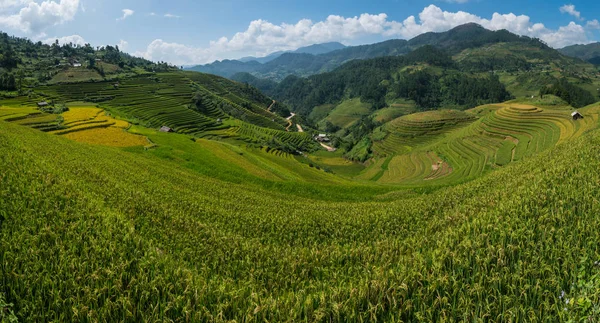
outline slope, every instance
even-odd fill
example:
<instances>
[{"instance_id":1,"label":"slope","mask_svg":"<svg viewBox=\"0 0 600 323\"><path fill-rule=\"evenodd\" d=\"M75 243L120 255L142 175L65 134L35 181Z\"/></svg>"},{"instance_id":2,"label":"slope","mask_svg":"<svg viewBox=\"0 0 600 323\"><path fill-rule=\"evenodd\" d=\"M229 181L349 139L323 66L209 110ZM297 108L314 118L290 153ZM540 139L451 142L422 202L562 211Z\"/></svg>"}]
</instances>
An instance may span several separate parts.
<instances>
[{"instance_id":1,"label":"slope","mask_svg":"<svg viewBox=\"0 0 600 323\"><path fill-rule=\"evenodd\" d=\"M258 189L243 183L233 184L198 174L174 161L163 160L152 155L84 145L0 121L0 229L1 293L7 304L2 311L13 311L20 321L66 321L99 320L141 321L162 320L218 321L238 320L271 321L365 321L369 320L440 321L459 317L470 321L490 317L513 321L534 320L593 320L599 314L596 308L585 305L599 302L598 242L600 229L596 163L600 145L600 134L596 130L540 155L462 185L414 194L407 190L381 195L376 202L335 201L328 196L332 188L313 183L314 197L302 197L273 188ZM352 192L348 186L336 186L338 192Z\"/></svg>"},{"instance_id":2,"label":"slope","mask_svg":"<svg viewBox=\"0 0 600 323\"><path fill-rule=\"evenodd\" d=\"M591 43L593 44L580 45L576 45L568 46L559 50L562 54L580 59L591 63L596 65L600 65L600 43Z\"/></svg>"}]
</instances>

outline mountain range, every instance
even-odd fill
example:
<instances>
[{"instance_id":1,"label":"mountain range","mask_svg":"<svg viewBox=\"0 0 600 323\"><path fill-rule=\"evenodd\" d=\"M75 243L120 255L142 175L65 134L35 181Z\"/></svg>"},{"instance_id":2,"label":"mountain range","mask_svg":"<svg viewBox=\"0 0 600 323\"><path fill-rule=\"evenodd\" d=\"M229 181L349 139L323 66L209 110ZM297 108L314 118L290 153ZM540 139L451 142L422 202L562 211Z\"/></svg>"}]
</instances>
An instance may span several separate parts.
<instances>
[{"instance_id":1,"label":"mountain range","mask_svg":"<svg viewBox=\"0 0 600 323\"><path fill-rule=\"evenodd\" d=\"M600 65L600 42L593 43L584 45L574 45L563 48L559 50L562 54L582 59L595 65Z\"/></svg>"},{"instance_id":2,"label":"mountain range","mask_svg":"<svg viewBox=\"0 0 600 323\"><path fill-rule=\"evenodd\" d=\"M487 44L502 43L534 43L549 53L551 48L538 40L523 36L516 35L506 30L490 31L477 24L472 23L459 26L449 31L440 33L429 32L418 36L410 40L395 39L369 45L353 46L332 50L336 46L328 46L328 44L315 45L284 53L279 52L260 59L252 58L218 61L211 64L197 66L189 68L190 70L213 74L229 78L238 73L249 73L256 77L278 81L282 81L287 75L308 76L331 71L347 62L357 59L367 59L379 57L403 55L419 47L426 45L433 45L446 50L451 54L457 54L468 48L476 48ZM563 54L589 61L598 60L598 44L572 46L559 50ZM557 56L558 52L554 51L552 55Z\"/></svg>"}]
</instances>

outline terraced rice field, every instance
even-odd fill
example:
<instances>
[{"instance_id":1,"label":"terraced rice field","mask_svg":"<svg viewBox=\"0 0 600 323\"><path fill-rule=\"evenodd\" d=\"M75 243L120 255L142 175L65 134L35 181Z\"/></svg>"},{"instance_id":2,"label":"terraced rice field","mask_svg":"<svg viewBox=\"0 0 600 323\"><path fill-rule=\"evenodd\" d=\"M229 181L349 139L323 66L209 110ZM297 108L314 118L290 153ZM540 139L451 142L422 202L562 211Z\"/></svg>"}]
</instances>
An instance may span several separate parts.
<instances>
[{"instance_id":1,"label":"terraced rice field","mask_svg":"<svg viewBox=\"0 0 600 323\"><path fill-rule=\"evenodd\" d=\"M43 131L52 131L60 128L59 122L60 121L57 115L44 113L33 107L14 107L0 106L0 120L2 120L37 129Z\"/></svg>"},{"instance_id":2,"label":"terraced rice field","mask_svg":"<svg viewBox=\"0 0 600 323\"><path fill-rule=\"evenodd\" d=\"M193 81L197 73L164 73L153 75L146 75L125 79L116 84L112 82L83 83L65 84L58 86L51 86L46 89L50 92L55 93L60 97L75 101L97 102L118 114L148 127L155 128L167 126L180 133L198 135L205 131L224 128L222 124L217 119L228 117L232 117L265 127L276 129L284 129L283 125L288 124L281 118L265 110L268 105L260 107L255 104L249 104L247 100L238 96L223 86L219 86L216 82L199 84ZM205 103L198 112L192 105L192 98L196 93ZM210 90L204 86L211 86Z\"/></svg>"},{"instance_id":3,"label":"terraced rice field","mask_svg":"<svg viewBox=\"0 0 600 323\"><path fill-rule=\"evenodd\" d=\"M442 135L455 128L470 122L474 121L474 117L461 111L451 110L441 110L437 111L431 111L413 114L395 119L383 126L383 130L389 134L381 141L376 141L373 146L373 150L377 155L386 156L410 152L413 148L439 139Z\"/></svg>"},{"instance_id":4,"label":"terraced rice field","mask_svg":"<svg viewBox=\"0 0 600 323\"><path fill-rule=\"evenodd\" d=\"M414 184L423 182L439 184L457 182L474 178L493 168L506 165L546 150L560 143L577 137L598 124L598 113L589 111L583 120L573 121L570 116L570 111L562 109L556 110L540 108L526 105L509 103L480 109L475 109L470 113L481 117L475 121L465 117L449 127L447 117L453 115L417 114L397 119L388 124L386 130L391 132L383 141L374 143L373 150L384 156L392 156L385 162L373 165L370 170L364 172L359 178L383 183Z\"/></svg>"},{"instance_id":5,"label":"terraced rice field","mask_svg":"<svg viewBox=\"0 0 600 323\"><path fill-rule=\"evenodd\" d=\"M247 143L258 144L269 142L279 145L294 147L303 151L309 151L314 150L317 145L316 143L309 134L302 132L290 132L260 127L245 122L235 121L231 123L227 129L206 132L202 135L207 138L235 138L243 141Z\"/></svg>"},{"instance_id":6,"label":"terraced rice field","mask_svg":"<svg viewBox=\"0 0 600 323\"><path fill-rule=\"evenodd\" d=\"M60 135L75 141L99 145L118 147L145 146L149 144L148 140L145 137L129 133L125 130L130 126L128 122L118 120L106 115L104 110L99 108L85 107L71 107L70 110L62 114L64 120L63 125L63 129L52 131L53 134Z\"/></svg>"}]
</instances>

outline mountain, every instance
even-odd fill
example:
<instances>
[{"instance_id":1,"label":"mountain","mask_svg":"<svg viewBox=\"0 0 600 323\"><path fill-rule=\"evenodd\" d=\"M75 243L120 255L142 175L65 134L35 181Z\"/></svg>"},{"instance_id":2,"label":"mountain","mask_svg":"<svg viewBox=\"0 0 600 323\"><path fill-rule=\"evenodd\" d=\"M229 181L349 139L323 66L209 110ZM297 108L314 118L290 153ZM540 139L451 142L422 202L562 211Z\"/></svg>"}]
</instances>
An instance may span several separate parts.
<instances>
[{"instance_id":1,"label":"mountain","mask_svg":"<svg viewBox=\"0 0 600 323\"><path fill-rule=\"evenodd\" d=\"M308 46L299 48L293 51L278 51L270 54L264 57L259 58L250 56L239 59L238 61L245 62L256 61L262 64L269 62L279 57L285 53L310 54L315 55L324 54L332 51L342 49L347 47L339 42L328 42L330 43L315 44Z\"/></svg>"},{"instance_id":2,"label":"mountain","mask_svg":"<svg viewBox=\"0 0 600 323\"><path fill-rule=\"evenodd\" d=\"M280 57L285 54L307 54L316 55L323 54L345 48L346 46L337 42L329 42L331 43L316 44L300 48L294 51L280 51L272 53L267 56L258 58L256 57L245 57L238 60L229 60L217 61L210 64L189 67L185 69L228 77L241 72L253 72L261 68L261 64L266 64Z\"/></svg>"},{"instance_id":3,"label":"mountain","mask_svg":"<svg viewBox=\"0 0 600 323\"><path fill-rule=\"evenodd\" d=\"M600 65L600 42L584 45L574 45L563 48L559 50L562 54L569 56L578 58L596 65Z\"/></svg>"},{"instance_id":4,"label":"mountain","mask_svg":"<svg viewBox=\"0 0 600 323\"><path fill-rule=\"evenodd\" d=\"M402 96L392 86L399 83L402 76L410 78L421 76L441 80L452 74L458 74L468 78L486 78L490 73L515 97L537 95L544 86L555 85L562 88L557 81L561 78L569 78L583 93L569 86L570 91L560 91L567 98L566 92L577 92L577 98L585 98L575 106L585 105L596 99L596 86L599 82L597 70L591 65L570 57L565 56L536 39L515 35L505 30L489 31L476 24L467 24L442 33L426 33L408 41L391 41L370 45L352 47L318 56L287 54L261 67L259 73L270 75L275 74L308 74L312 71L332 69L332 72L310 76L306 79L290 76L278 84L254 76L249 73L240 73L233 76L235 80L255 86L278 99L291 105L296 112L308 115L315 106L335 103L345 98L359 97L379 107L386 106L386 102ZM414 100L423 108L433 108L456 104L467 108L481 103L476 95L470 95L470 104L461 99L451 100L440 98L428 103L422 101L421 95L410 95L403 98ZM398 48L409 53L403 56L395 57L366 58L388 53L393 49L400 53ZM359 57L363 59L344 64L334 70L335 62L342 62L350 57ZM411 64L424 67L419 70L412 69ZM323 67L324 61L331 65ZM444 90L449 87L439 84Z\"/></svg>"},{"instance_id":5,"label":"mountain","mask_svg":"<svg viewBox=\"0 0 600 323\"><path fill-rule=\"evenodd\" d=\"M516 35L505 30L490 31L477 24L470 23L453 28L446 32L437 33L431 32L420 35L410 40L391 40L374 44L349 47L323 54L315 55L310 55L306 53L285 53L262 64L252 64L248 62L242 64L222 63L218 62L203 66L195 66L192 70L214 74L226 77L231 77L238 73L249 73L257 77L280 81L288 75L305 76L331 71L349 61L359 59L366 59L379 57L403 55L421 46L432 45L445 50L452 55L460 53L468 48L480 48L504 43L519 44L536 48L536 52L551 55L558 59L558 53L537 39ZM521 59L519 63L526 63Z\"/></svg>"},{"instance_id":6,"label":"mountain","mask_svg":"<svg viewBox=\"0 0 600 323\"><path fill-rule=\"evenodd\" d=\"M385 42L369 45L346 47L338 43L330 43L310 46L298 50L294 52L278 53L271 55L265 60L259 59L260 63L250 58L244 58L244 61L219 61L209 64L196 66L188 69L195 71L213 74L225 77L231 77L236 74L246 72L261 78L268 78L279 81L289 75L307 76L331 70L350 60L404 54L410 50L404 48L406 40L391 40Z\"/></svg>"}]
</instances>

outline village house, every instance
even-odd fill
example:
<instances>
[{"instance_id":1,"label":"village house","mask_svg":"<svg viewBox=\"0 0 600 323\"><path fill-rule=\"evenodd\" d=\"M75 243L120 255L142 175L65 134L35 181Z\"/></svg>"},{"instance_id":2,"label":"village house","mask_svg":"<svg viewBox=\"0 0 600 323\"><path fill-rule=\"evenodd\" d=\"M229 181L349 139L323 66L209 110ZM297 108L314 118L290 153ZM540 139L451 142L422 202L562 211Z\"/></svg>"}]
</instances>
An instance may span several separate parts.
<instances>
[{"instance_id":1,"label":"village house","mask_svg":"<svg viewBox=\"0 0 600 323\"><path fill-rule=\"evenodd\" d=\"M43 102L40 102L36 105L38 105L38 109L39 108L47 107L49 104L45 101L41 101Z\"/></svg>"},{"instance_id":2,"label":"village house","mask_svg":"<svg viewBox=\"0 0 600 323\"><path fill-rule=\"evenodd\" d=\"M328 134L319 134L313 138L315 139L315 140L319 142L329 142L330 140L327 135Z\"/></svg>"},{"instance_id":3,"label":"village house","mask_svg":"<svg viewBox=\"0 0 600 323\"><path fill-rule=\"evenodd\" d=\"M571 115L574 121L581 119L583 119L584 118L582 114L581 114L577 111L576 111L571 114Z\"/></svg>"},{"instance_id":4,"label":"village house","mask_svg":"<svg viewBox=\"0 0 600 323\"><path fill-rule=\"evenodd\" d=\"M167 132L165 133L173 132L173 131L170 127L164 126L162 126L159 131L162 132Z\"/></svg>"}]
</instances>

